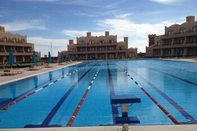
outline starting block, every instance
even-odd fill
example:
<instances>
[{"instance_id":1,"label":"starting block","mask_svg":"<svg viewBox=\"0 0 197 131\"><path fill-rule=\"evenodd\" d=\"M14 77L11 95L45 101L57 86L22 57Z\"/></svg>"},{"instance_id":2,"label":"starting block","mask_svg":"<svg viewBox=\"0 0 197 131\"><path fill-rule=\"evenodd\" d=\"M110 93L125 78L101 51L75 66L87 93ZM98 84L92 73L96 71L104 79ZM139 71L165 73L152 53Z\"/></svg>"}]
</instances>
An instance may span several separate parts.
<instances>
[{"instance_id":1,"label":"starting block","mask_svg":"<svg viewBox=\"0 0 197 131\"><path fill-rule=\"evenodd\" d=\"M141 100L138 96L134 95L112 95L110 99L110 103L114 105L112 106L115 106L120 107L116 105L118 104L121 105L122 111L122 116L120 117L115 117L115 123L118 124L123 124L122 128L119 129L119 131L130 131L132 130L128 128L128 124L136 124L140 123L140 120L135 116L128 116L128 109L129 105L128 104L139 103L141 102Z\"/></svg>"}]
</instances>

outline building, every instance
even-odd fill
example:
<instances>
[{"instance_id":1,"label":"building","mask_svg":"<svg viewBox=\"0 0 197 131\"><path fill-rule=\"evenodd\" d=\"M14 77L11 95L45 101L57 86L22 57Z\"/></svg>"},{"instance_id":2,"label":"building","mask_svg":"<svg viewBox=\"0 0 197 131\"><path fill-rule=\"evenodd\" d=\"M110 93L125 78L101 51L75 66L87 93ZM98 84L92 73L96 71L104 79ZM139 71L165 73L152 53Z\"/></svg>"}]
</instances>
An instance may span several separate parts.
<instances>
[{"instance_id":1,"label":"building","mask_svg":"<svg viewBox=\"0 0 197 131\"><path fill-rule=\"evenodd\" d=\"M168 27L165 27L165 34L163 35L157 36L156 34L148 35L149 41L149 45L150 46L146 47L146 56L149 57L190 57L197 56L197 21L195 21L195 16L187 16L185 22L179 25L180 24L174 24Z\"/></svg>"},{"instance_id":2,"label":"building","mask_svg":"<svg viewBox=\"0 0 197 131\"><path fill-rule=\"evenodd\" d=\"M133 58L137 57L137 48L128 48L128 37L124 37L123 41L118 42L117 39L117 35L110 35L108 30L105 33L105 36L93 36L92 37L91 32L87 32L87 35L84 37L80 37L76 39L76 43L75 44L73 40L69 40L69 44L67 46L67 51L58 52L58 57L59 61L61 57L61 54L64 54L64 57L68 59L90 60L99 59L118 59L129 58Z\"/></svg>"},{"instance_id":3,"label":"building","mask_svg":"<svg viewBox=\"0 0 197 131\"><path fill-rule=\"evenodd\" d=\"M8 61L9 53L10 48L12 48L14 57L14 62L31 62L32 55L34 50L34 44L30 43L27 43L27 37L19 34L13 34L9 32L5 32L5 27L0 26L0 62L1 64L5 62L3 61ZM40 55L41 56L40 52L37 52L36 54L38 59L40 59Z\"/></svg>"}]
</instances>

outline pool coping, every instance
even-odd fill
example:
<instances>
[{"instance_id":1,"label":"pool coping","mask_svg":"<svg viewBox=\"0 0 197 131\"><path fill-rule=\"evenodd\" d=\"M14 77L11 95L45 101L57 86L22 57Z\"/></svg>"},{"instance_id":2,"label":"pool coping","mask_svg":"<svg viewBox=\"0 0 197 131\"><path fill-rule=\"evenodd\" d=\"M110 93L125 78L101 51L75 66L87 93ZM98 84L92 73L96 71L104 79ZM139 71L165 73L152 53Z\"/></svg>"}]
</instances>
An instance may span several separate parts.
<instances>
[{"instance_id":1,"label":"pool coping","mask_svg":"<svg viewBox=\"0 0 197 131\"><path fill-rule=\"evenodd\" d=\"M52 128L54 127L48 128L18 128L0 129L0 131L120 131L118 130L122 127L120 126L91 126L87 127L62 127ZM193 124L195 125L158 125L140 126L129 126L130 129L132 129L132 131L196 131L197 129L197 124Z\"/></svg>"}]
</instances>

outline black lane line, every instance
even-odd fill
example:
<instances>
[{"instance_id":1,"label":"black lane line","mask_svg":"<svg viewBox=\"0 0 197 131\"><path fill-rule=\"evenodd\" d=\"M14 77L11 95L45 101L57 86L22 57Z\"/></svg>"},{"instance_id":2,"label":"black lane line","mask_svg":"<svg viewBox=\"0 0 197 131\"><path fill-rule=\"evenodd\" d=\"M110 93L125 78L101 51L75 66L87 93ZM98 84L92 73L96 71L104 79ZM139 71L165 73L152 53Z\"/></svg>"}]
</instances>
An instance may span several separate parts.
<instances>
[{"instance_id":1,"label":"black lane line","mask_svg":"<svg viewBox=\"0 0 197 131\"><path fill-rule=\"evenodd\" d=\"M88 72L94 67L97 63L95 64L87 71L77 80L78 81L74 83L70 88L63 96L59 101L53 108L44 120L40 126L28 125L24 127L49 127L49 124L52 119L55 115L60 107L72 91L76 86Z\"/></svg>"},{"instance_id":2,"label":"black lane line","mask_svg":"<svg viewBox=\"0 0 197 131\"><path fill-rule=\"evenodd\" d=\"M133 71L129 69L125 66L122 64L121 65L126 68L130 71L138 76L145 81L154 89L162 96L176 109L187 119L190 120L191 123L197 123L197 121L191 116L193 115L191 115L179 105L172 99L163 92L157 87L149 81L140 75Z\"/></svg>"},{"instance_id":3,"label":"black lane line","mask_svg":"<svg viewBox=\"0 0 197 131\"><path fill-rule=\"evenodd\" d=\"M110 96L113 95L115 95L114 86L113 87L113 82L111 74L109 67L109 65L107 61L108 70L108 74L110 89ZM113 124L115 124L115 117L119 116L118 115L118 108L114 106L111 104L112 113L113 119Z\"/></svg>"}]
</instances>

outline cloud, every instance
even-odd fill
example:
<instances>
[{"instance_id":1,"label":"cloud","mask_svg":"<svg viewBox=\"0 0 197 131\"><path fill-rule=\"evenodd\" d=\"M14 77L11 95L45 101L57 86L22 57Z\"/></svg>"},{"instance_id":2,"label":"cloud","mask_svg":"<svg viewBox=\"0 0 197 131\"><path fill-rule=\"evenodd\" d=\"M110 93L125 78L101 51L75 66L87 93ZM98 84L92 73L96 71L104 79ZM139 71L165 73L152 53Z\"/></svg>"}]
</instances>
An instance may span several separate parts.
<instances>
[{"instance_id":1,"label":"cloud","mask_svg":"<svg viewBox=\"0 0 197 131\"><path fill-rule=\"evenodd\" d=\"M110 30L110 34L112 34L117 33L118 39L118 41L123 41L123 37L129 37L129 47L138 47L138 52L145 52L145 46L149 45L148 44L148 34L153 34L160 35L164 34L164 28L166 25L170 25L174 22L166 21L156 24L140 23L136 23L128 19L121 19L115 18L113 19L108 19L102 20L97 23L98 26L102 27L103 30L107 29Z\"/></svg>"},{"instance_id":2,"label":"cloud","mask_svg":"<svg viewBox=\"0 0 197 131\"><path fill-rule=\"evenodd\" d=\"M82 16L94 17L98 16L97 15L89 13L87 13L80 11L76 11L72 13L75 15Z\"/></svg>"},{"instance_id":3,"label":"cloud","mask_svg":"<svg viewBox=\"0 0 197 131\"><path fill-rule=\"evenodd\" d=\"M163 4L170 4L179 3L183 1L184 0L151 0L151 1Z\"/></svg>"},{"instance_id":4,"label":"cloud","mask_svg":"<svg viewBox=\"0 0 197 131\"><path fill-rule=\"evenodd\" d=\"M56 57L58 55L58 51L67 50L68 39L51 39L40 37L28 37L27 39L28 43L34 43L34 45L35 51L42 52L41 54L42 58L43 56L48 54L49 50L51 53L51 55ZM52 48L52 53L51 51Z\"/></svg>"},{"instance_id":5,"label":"cloud","mask_svg":"<svg viewBox=\"0 0 197 131\"><path fill-rule=\"evenodd\" d=\"M85 35L86 33L87 32L89 31L84 31L72 30L64 30L61 32L65 35L72 37L80 37Z\"/></svg>"},{"instance_id":6,"label":"cloud","mask_svg":"<svg viewBox=\"0 0 197 131\"><path fill-rule=\"evenodd\" d=\"M28 21L24 20L26 21L17 21L6 23L0 23L0 25L2 25L6 27L6 30L10 31L14 31L27 30L31 29L32 30L45 30L46 28L43 23L39 20L34 20Z\"/></svg>"},{"instance_id":7,"label":"cloud","mask_svg":"<svg viewBox=\"0 0 197 131\"><path fill-rule=\"evenodd\" d=\"M87 36L87 32L90 32L90 31L86 31L72 30L64 30L61 32L65 35L70 36L74 38L75 41L76 37L86 37ZM94 31L92 32L91 30L91 37L92 36L104 36L105 35L105 31L109 31L107 30L103 31L102 32L100 31Z\"/></svg>"},{"instance_id":8,"label":"cloud","mask_svg":"<svg viewBox=\"0 0 197 131\"><path fill-rule=\"evenodd\" d=\"M131 13L124 13L126 14L117 15L116 18L122 18L123 19L127 18L133 14Z\"/></svg>"}]
</instances>

